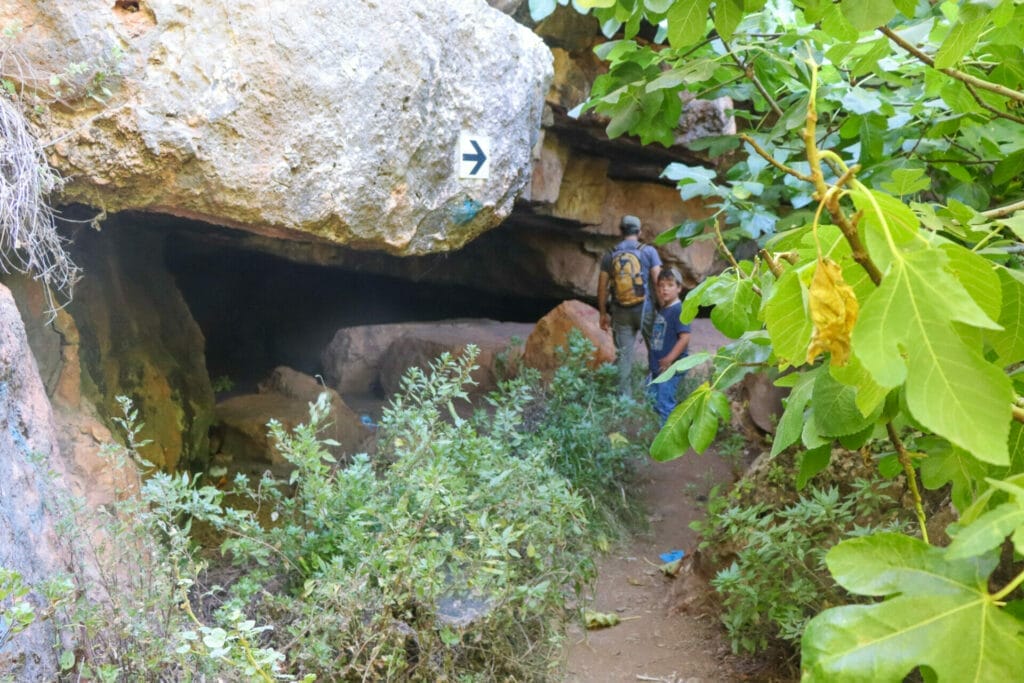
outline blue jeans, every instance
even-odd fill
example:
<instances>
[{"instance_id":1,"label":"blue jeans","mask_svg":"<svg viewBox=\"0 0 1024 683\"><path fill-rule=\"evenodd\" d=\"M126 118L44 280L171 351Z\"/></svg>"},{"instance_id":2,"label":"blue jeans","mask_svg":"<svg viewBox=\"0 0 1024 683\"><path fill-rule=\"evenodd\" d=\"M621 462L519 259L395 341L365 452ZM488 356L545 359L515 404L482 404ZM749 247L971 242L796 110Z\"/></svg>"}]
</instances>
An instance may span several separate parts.
<instances>
[{"instance_id":1,"label":"blue jeans","mask_svg":"<svg viewBox=\"0 0 1024 683\"><path fill-rule=\"evenodd\" d=\"M681 373L675 375L667 381L660 383L651 382L648 386L647 391L648 396L652 402L655 411L661 418L661 423L663 427L668 417L677 405L676 398L678 388L685 373Z\"/></svg>"}]
</instances>

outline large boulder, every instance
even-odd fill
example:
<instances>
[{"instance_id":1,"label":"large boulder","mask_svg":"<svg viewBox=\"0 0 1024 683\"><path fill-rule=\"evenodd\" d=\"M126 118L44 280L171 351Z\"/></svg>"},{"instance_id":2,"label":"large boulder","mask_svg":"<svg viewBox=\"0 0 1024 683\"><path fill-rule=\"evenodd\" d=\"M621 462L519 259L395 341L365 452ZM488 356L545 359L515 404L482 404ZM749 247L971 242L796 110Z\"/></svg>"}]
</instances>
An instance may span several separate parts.
<instances>
[{"instance_id":1,"label":"large boulder","mask_svg":"<svg viewBox=\"0 0 1024 683\"><path fill-rule=\"evenodd\" d=\"M613 363L615 359L615 348L611 333L601 330L598 310L581 301L569 300L559 305L540 320L526 341L523 364L540 370L543 376L549 380L561 363L559 349L567 348L569 334L574 329L578 330L596 347L590 364L595 368L604 363ZM643 365L647 364L647 351L638 333L635 351L634 362Z\"/></svg>"},{"instance_id":2,"label":"large boulder","mask_svg":"<svg viewBox=\"0 0 1024 683\"><path fill-rule=\"evenodd\" d=\"M459 355L467 344L475 344L481 351L476 363L482 367L472 375L478 384L474 391L486 391L494 388L502 372L498 365L508 360L504 354L515 339L525 339L533 328L533 324L501 322L486 320L449 320L433 322L372 325L344 328L338 330L331 342L320 356L327 383L343 394L377 394L390 395L399 389L401 375L411 366L424 367L444 351Z\"/></svg>"},{"instance_id":3,"label":"large boulder","mask_svg":"<svg viewBox=\"0 0 1024 683\"><path fill-rule=\"evenodd\" d=\"M464 387L470 394L486 394L496 389L499 381L509 378L523 349L512 348L513 337L525 340L534 327L530 324L483 321L437 325L430 324L410 326L403 335L392 341L381 360L379 383L385 397L400 392L402 378L410 367L425 369L443 353L448 353L455 357L462 355L469 344L475 345L479 351L475 363L479 367L470 374L474 384Z\"/></svg>"},{"instance_id":4,"label":"large boulder","mask_svg":"<svg viewBox=\"0 0 1024 683\"><path fill-rule=\"evenodd\" d=\"M237 470L245 470L247 466L267 464L279 474L288 471L290 466L269 435L267 423L274 418L288 431L310 421L309 404L316 401L320 393L327 392L330 403L329 422L319 434L321 438L334 440L340 445L329 448L336 457L358 452L372 433L333 389L323 386L312 377L281 365L258 386L259 393L236 396L216 404L216 422L211 446L214 460L220 463L230 464Z\"/></svg>"},{"instance_id":5,"label":"large boulder","mask_svg":"<svg viewBox=\"0 0 1024 683\"><path fill-rule=\"evenodd\" d=\"M47 473L48 468L59 456L55 425L47 396L29 347L24 327L10 291L0 284L0 567L18 572L29 585L36 585L56 572L69 570L69 559L62 551L54 530L55 519L50 504L52 483ZM14 680L55 680L58 669L54 647L54 632L49 623L40 621L18 636L0 652L0 679L9 676ZM38 614L45 605L34 596L32 603Z\"/></svg>"},{"instance_id":6,"label":"large boulder","mask_svg":"<svg viewBox=\"0 0 1024 683\"><path fill-rule=\"evenodd\" d=\"M49 148L51 164L67 179L64 198L113 211L139 209L193 218L284 238L322 240L406 255L455 249L496 225L511 212L513 200L527 182L551 67L551 53L534 33L484 2L434 0L326 2L302 6L246 0L196 3L183 0L146 0L136 3L91 0L63 3L12 0L0 8L0 25L20 24L17 53L37 73L63 74L57 85L40 96L53 102L36 117L42 138L58 141ZM462 131L488 140L489 177L460 179Z\"/></svg>"}]
</instances>

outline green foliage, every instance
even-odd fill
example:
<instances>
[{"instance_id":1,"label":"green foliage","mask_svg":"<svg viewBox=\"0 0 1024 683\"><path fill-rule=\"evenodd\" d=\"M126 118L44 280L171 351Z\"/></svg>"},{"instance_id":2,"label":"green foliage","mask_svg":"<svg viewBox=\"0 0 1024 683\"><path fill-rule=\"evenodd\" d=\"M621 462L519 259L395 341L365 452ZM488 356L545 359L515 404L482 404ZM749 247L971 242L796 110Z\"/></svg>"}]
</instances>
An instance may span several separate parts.
<instances>
[{"instance_id":1,"label":"green foliage","mask_svg":"<svg viewBox=\"0 0 1024 683\"><path fill-rule=\"evenodd\" d=\"M890 599L872 605L839 607L822 613L809 624L803 640L805 680L901 680L917 666L927 666L949 680L997 681L1017 678L1024 649L1021 620L999 606L999 598L988 592L987 580L998 562L997 553L988 552L965 555L927 545L918 539L896 534L882 534L847 541L830 550L827 560L832 575L847 591L866 596L884 596Z\"/></svg>"},{"instance_id":2,"label":"green foliage","mask_svg":"<svg viewBox=\"0 0 1024 683\"><path fill-rule=\"evenodd\" d=\"M92 679L106 681L143 680L158 670L171 681L205 676L237 680L294 680L278 671L283 655L257 642L262 628L236 614L227 616L218 625L201 619L193 608L200 576L206 568L189 537L192 519L221 516L223 492L211 487L197 488L189 476L156 472L140 488L133 473L136 464L151 468L134 450L142 445L137 413L127 398L119 397L124 416L115 420L125 431L127 449L112 445L104 450L112 471L122 478L115 483L123 499L94 513L85 508L81 499L56 486L49 497L56 503L58 537L68 545L77 571L68 576L57 576L39 589L47 605L44 617L52 620L58 633L59 658L62 680Z\"/></svg>"},{"instance_id":3,"label":"green foliage","mask_svg":"<svg viewBox=\"0 0 1024 683\"><path fill-rule=\"evenodd\" d=\"M464 400L476 350L459 359L444 355L426 371L411 369L403 379L403 392L383 411L376 460L360 454L340 468L317 435L330 408L324 397L311 407L309 423L289 433L273 422L270 430L282 455L295 466L288 491L266 478L255 488L236 482L259 506L270 508L273 524L263 529L252 515L237 512L214 522L232 531L222 549L246 571L246 578L232 586L221 610L248 610L251 619L278 624L269 641L285 647L293 670L338 680L405 677L420 680L472 675L486 679L544 677L559 642L568 589L579 590L592 576L592 529L603 539L610 530L609 512L623 495L626 455L637 451L608 437L617 422L613 370L599 373L599 385L590 381L586 363L594 348L575 336L546 396L538 395L539 378L530 370L502 384L499 392L488 397L489 409L467 418L456 406ZM285 590L269 595L267 584L278 584Z\"/></svg>"},{"instance_id":4,"label":"green foliage","mask_svg":"<svg viewBox=\"0 0 1024 683\"><path fill-rule=\"evenodd\" d=\"M0 566L0 651L9 642L12 637L28 628L36 619L36 613L30 602L25 599L30 590L19 573Z\"/></svg>"},{"instance_id":5,"label":"green foliage","mask_svg":"<svg viewBox=\"0 0 1024 683\"><path fill-rule=\"evenodd\" d=\"M589 366L596 348L582 333L574 329L569 334L566 348L560 350L560 365L543 395L537 396L533 404L524 403L528 441L552 449L552 465L583 497L593 536L600 545L617 534L623 523L640 523L640 511L627 491L631 482L631 464L643 455L642 445L650 440L656 427L651 411L643 403L621 397L616 387L617 380L615 367L607 364L595 370ZM525 386L540 386L539 376L528 374L522 377Z\"/></svg>"},{"instance_id":6,"label":"green foliage","mask_svg":"<svg viewBox=\"0 0 1024 683\"><path fill-rule=\"evenodd\" d=\"M703 536L700 547L717 564L727 560L728 565L717 573L711 583L722 596L723 619L735 652L762 652L780 641L792 646L798 644L807 621L825 607L841 603L847 596L828 576L825 565L826 552L841 539L870 533L873 528L889 528L900 523L891 506L892 498L887 484L857 479L848 494L841 496L839 489L811 487L793 502L778 508L762 503L746 504L740 491L724 496L713 495L709 501L707 519L693 525Z\"/></svg>"},{"instance_id":7,"label":"green foliage","mask_svg":"<svg viewBox=\"0 0 1024 683\"><path fill-rule=\"evenodd\" d=\"M75 496L58 496L59 536L70 544L80 571L40 588L48 608L37 615L22 599L27 589L14 574L0 573L1 632L5 640L37 618L53 618L59 634L61 679L142 680L159 670L165 680L392 680L532 680L546 678L556 664L569 597L593 578L592 553L615 533L615 513L631 509L624 501L629 459L643 454L627 437L639 416L654 422L642 406L617 399L614 368L593 372L587 364L595 349L575 334L547 394L534 371L524 370L489 397L487 411L461 411L477 350L471 347L461 359L444 355L426 371L411 369L403 379L403 391L383 413L376 458L361 453L340 466L318 435L331 411L327 393L310 406L310 421L289 431L273 420L268 426L278 449L295 468L288 482L265 478L254 487L243 474L236 477L233 494L251 499L250 510L225 507L225 492L199 483L191 475L160 472L138 456L141 424L129 400L120 398L127 447L108 449L124 498L92 519ZM197 521L223 535L224 557L239 568L209 567L190 536ZM150 472L140 489L129 474L137 464Z\"/></svg>"},{"instance_id":8,"label":"green foliage","mask_svg":"<svg viewBox=\"0 0 1024 683\"><path fill-rule=\"evenodd\" d=\"M729 165L669 166L664 175L677 182L682 199L703 197L715 212L706 222L686 222L658 238L660 242L714 239L722 250L739 238L757 239L758 255L704 281L686 297L684 318L710 306L713 323L733 339L733 364L717 366L707 385L679 407L651 450L659 460L708 444L723 413L713 392L726 389L734 375L754 366L789 372L778 381L792 389L771 452L800 449L799 487L828 465L836 442L850 449L868 445L881 471L905 475L922 540L881 536L840 545L830 556L829 569L850 592L884 599L876 605L827 609L812 623L803 644L807 680L900 680L918 666L926 678L980 680L1013 677L1005 652L1019 653L1024 636L1015 600L1024 576L1006 555L997 569L993 549L1024 536L1017 504L1024 385L1017 366L1024 360L1021 257L1024 232L1024 54L1024 5L1015 0L918 2L910 0L712 0L708 2L616 2L590 8L612 40L596 49L609 66L583 106L611 117L607 132L673 145L681 90L698 97L731 96L740 133L690 144L714 157L736 149ZM930 489L948 486L959 511L969 511L950 532L955 541L947 550L928 548L928 530L917 478ZM874 567L887 563L900 567L875 584L850 571L851 565ZM653 45L637 40L643 22L658 28ZM913 579L921 572L940 579Z\"/></svg>"}]
</instances>

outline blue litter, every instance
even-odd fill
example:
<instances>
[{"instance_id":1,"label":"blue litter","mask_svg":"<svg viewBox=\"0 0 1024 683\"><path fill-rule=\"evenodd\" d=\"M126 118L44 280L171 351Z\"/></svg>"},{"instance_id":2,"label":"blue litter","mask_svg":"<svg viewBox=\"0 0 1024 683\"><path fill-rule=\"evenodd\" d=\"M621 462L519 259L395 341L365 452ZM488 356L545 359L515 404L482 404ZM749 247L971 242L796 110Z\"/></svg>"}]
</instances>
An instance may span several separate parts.
<instances>
[{"instance_id":1,"label":"blue litter","mask_svg":"<svg viewBox=\"0 0 1024 683\"><path fill-rule=\"evenodd\" d=\"M371 429L376 429L378 425L372 421L372 417L368 414L360 414L360 420L363 425Z\"/></svg>"},{"instance_id":2,"label":"blue litter","mask_svg":"<svg viewBox=\"0 0 1024 683\"><path fill-rule=\"evenodd\" d=\"M683 558L685 554L685 550L673 550L668 552L660 554L659 557L664 563L669 563L677 561Z\"/></svg>"}]
</instances>

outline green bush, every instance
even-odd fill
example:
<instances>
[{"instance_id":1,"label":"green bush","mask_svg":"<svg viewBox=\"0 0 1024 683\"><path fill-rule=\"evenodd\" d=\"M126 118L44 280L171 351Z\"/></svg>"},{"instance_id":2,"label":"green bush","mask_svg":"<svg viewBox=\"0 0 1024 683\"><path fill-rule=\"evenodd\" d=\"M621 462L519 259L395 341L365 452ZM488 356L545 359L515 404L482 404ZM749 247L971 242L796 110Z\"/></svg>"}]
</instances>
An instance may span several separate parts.
<instances>
[{"instance_id":1,"label":"green bush","mask_svg":"<svg viewBox=\"0 0 1024 683\"><path fill-rule=\"evenodd\" d=\"M728 632L734 652L756 653L775 648L787 653L795 652L807 622L823 609L846 602L850 597L832 580L824 559L830 548L845 538L905 527L900 510L894 510L888 482L857 479L852 482L850 494L842 496L836 486L824 488L809 487L792 502L781 507L763 502L739 502L746 493L738 492L722 495L715 489L709 499L707 518L691 526L704 536L699 547L718 566L727 565L710 581L721 596L723 622Z\"/></svg>"},{"instance_id":2,"label":"green bush","mask_svg":"<svg viewBox=\"0 0 1024 683\"><path fill-rule=\"evenodd\" d=\"M234 488L250 509L225 507L225 493L184 474L157 473L139 455L137 412L123 400L126 447L108 450L120 467L132 459L151 471L139 491L125 483L123 500L102 512L102 534L83 526L84 512L72 497L62 497L60 535L71 544L81 570L65 581L63 592L51 591L51 607L60 637L62 677L110 681L141 680L160 670L162 680L293 680L298 677L328 680L532 680L546 678L556 664L569 602L595 575L591 556L617 529L616 514L633 508L626 493L630 459L643 455L626 435L655 422L639 404L618 400L612 370L586 367L593 348L575 335L552 385L545 390L534 371L524 370L487 398L488 408L467 416L456 405L465 399L476 348L457 359L445 354L426 371L412 369L380 421L377 456L355 455L342 465L327 450L336 443L318 438L330 411L326 393L310 406L310 420L289 432L273 420L268 427L279 451L295 467L288 481L235 479ZM197 521L222 534L224 563L211 569L190 534Z\"/></svg>"},{"instance_id":3,"label":"green bush","mask_svg":"<svg viewBox=\"0 0 1024 683\"><path fill-rule=\"evenodd\" d=\"M565 348L560 350L560 366L532 411L530 439L534 442L552 444L553 465L585 499L592 533L601 547L621 532L623 524L638 525L644 521L640 508L629 493L634 465L646 458L645 445L650 443L659 428L653 412L643 403L621 396L617 388L617 371L613 365L605 364L595 369L589 367L595 348L579 330L572 329ZM538 379L530 377L530 386L539 384Z\"/></svg>"},{"instance_id":4,"label":"green bush","mask_svg":"<svg viewBox=\"0 0 1024 683\"><path fill-rule=\"evenodd\" d=\"M255 604L257 614L284 626L271 639L284 646L297 670L335 679L408 677L427 680L472 673L484 677L534 677L548 665L550 650L557 642L568 587L578 587L591 577L592 566L584 553L586 525L584 501L552 466L551 446L523 438L521 408L530 394L523 379L505 383L503 392L491 398L494 416L484 433L477 421L460 418L454 402L466 398L464 390L476 352L456 360L445 354L426 372L412 368L403 380L404 392L383 412L378 443L379 463L360 454L340 469L316 435L330 407L324 398L311 407L310 422L289 434L274 422L270 429L281 453L295 466L288 493L268 478L257 489L245 488L256 502L273 504L275 524L263 531L250 516L223 548L249 570L249 581L236 587L224 610ZM269 596L264 588L270 581L284 582L285 591Z\"/></svg>"}]
</instances>

